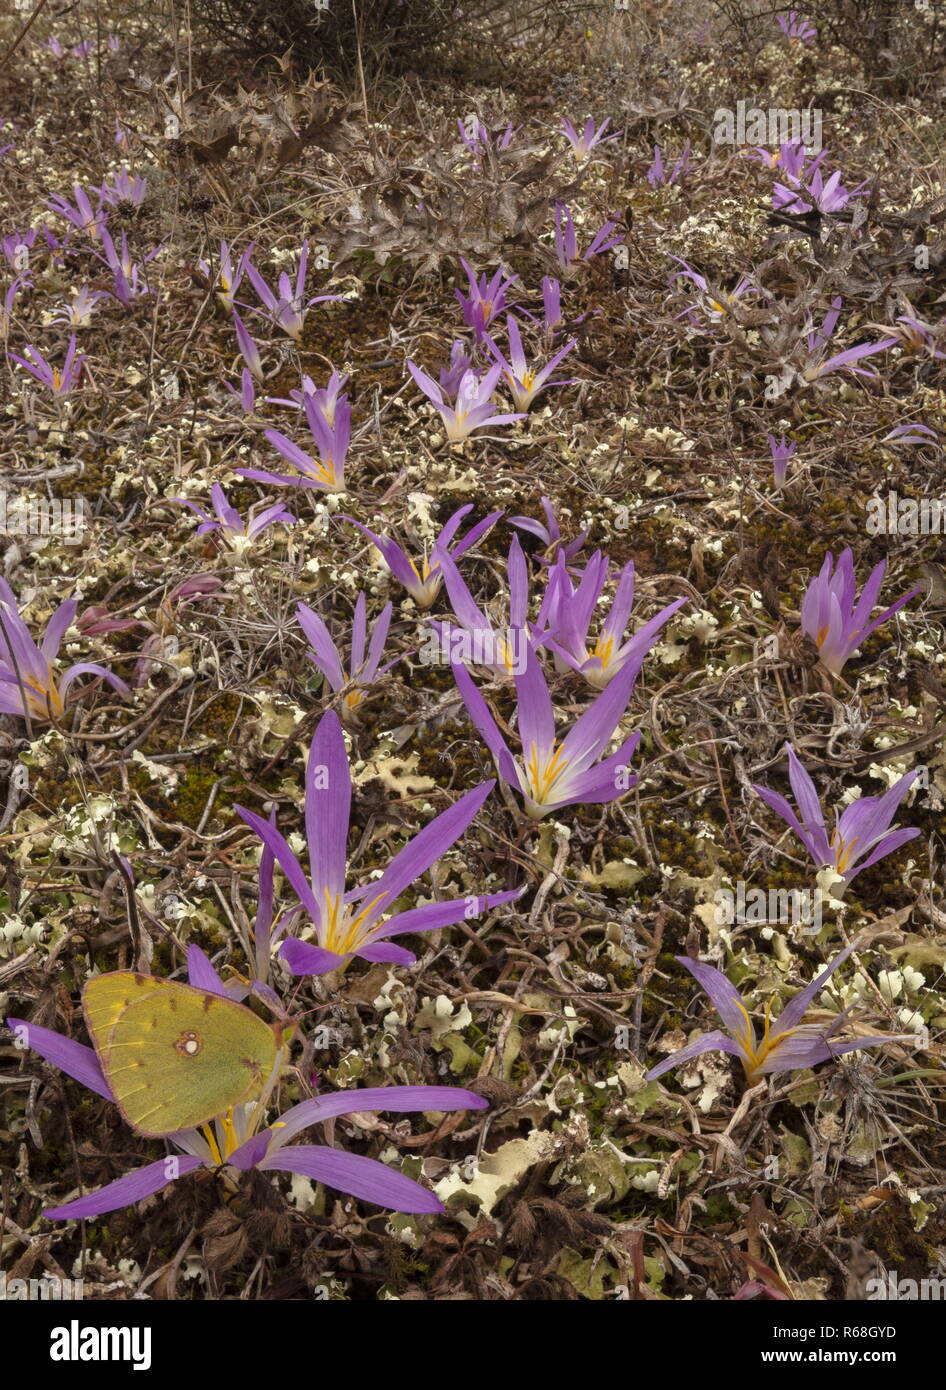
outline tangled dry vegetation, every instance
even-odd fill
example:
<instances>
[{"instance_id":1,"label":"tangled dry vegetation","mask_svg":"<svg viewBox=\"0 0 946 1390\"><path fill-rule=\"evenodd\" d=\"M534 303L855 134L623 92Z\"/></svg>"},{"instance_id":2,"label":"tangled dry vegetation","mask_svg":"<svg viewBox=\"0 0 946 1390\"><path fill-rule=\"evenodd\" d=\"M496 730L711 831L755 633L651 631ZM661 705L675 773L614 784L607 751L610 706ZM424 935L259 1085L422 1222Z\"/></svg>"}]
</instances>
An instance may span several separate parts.
<instances>
[{"instance_id":1,"label":"tangled dry vegetation","mask_svg":"<svg viewBox=\"0 0 946 1390\"><path fill-rule=\"evenodd\" d=\"M64 234L45 200L125 166L149 180L145 199L112 208L108 226L146 266L147 291L126 306L104 299L78 337L89 367L81 390L58 402L7 358L1 377L0 468L7 497L84 498L90 518L80 545L37 535L3 535L3 570L34 633L68 594L133 626L66 638L69 660L98 660L132 683L130 702L97 685L46 730L4 717L0 921L2 1011L84 1039L79 994L91 969L181 972L187 945L200 944L225 976L246 974L239 933L255 913L259 845L232 805L267 811L301 845L304 758L319 713L342 705L311 664L293 610L305 601L342 637L361 589L373 615L394 601L387 671L346 725L355 786L350 861L362 883L439 810L495 773L446 667L417 661L426 619L345 516L423 546L460 505L539 518L547 496L566 536L637 567L635 623L686 597L645 662L621 728L643 730L634 791L612 804L572 806L535 825L497 791L419 891L422 899L527 887L519 901L418 941L416 967L358 961L342 975L293 980L286 995L309 1037L281 1084L283 1104L321 1088L446 1083L478 1090L490 1109L412 1121L384 1114L339 1122L337 1140L424 1180L447 1205L444 1216L392 1215L312 1183L251 1172L228 1204L206 1172L84 1227L40 1214L157 1156L101 1099L4 1042L2 1090L3 1267L84 1275L88 1297L344 1299L856 1298L882 1270L919 1278L939 1270L946 1234L943 1074L946 551L942 535L871 535L864 521L871 496L943 497L943 360L901 344L871 360L872 378L840 372L804 381L806 328L842 296L836 352L915 312L946 351L946 87L936 62L901 91L826 33L815 46L788 44L769 14L651 0L627 12L604 5L575 20L538 70L511 49L503 77L405 75L340 85L282 62L235 63L200 33L156 35L138 15L116 24L120 47L58 58L43 17L0 72L2 234L44 224ZM541 316L541 278L560 275L551 249L557 200L573 209L581 247L611 216L619 246L562 276L563 315L578 347L527 418L453 446L406 371L408 358L435 376L464 328L453 289L466 287L459 260L517 275L516 301ZM863 872L814 937L781 923L719 925L713 894L740 881L782 888L813 882L804 851L750 787L785 787L785 741L802 755L828 807L922 765L929 771L899 813L923 835ZM697 953L729 974L758 1015L787 1000L855 937L863 943L813 1020L856 1002L849 1029L921 1036L747 1087L735 1059L711 1052L653 1082L643 1072L716 1019L675 956ZM822 109L829 163L868 191L837 215L772 218L773 171L712 139L713 112L742 101ZM294 266L303 237L315 248L308 293L346 296L311 308L299 343L250 316L267 377L250 415L226 389L244 365L214 285L220 240L254 255L267 280ZM354 418L346 495L266 487L235 472L277 463L264 429L292 431L293 414L264 400L346 371ZM851 547L859 580L886 558L885 599L923 587L833 678L799 628L801 596L825 556ZM59 363L73 330L54 318L75 287L110 288L91 239L75 235L64 257L38 255L5 331L10 353L31 342ZM205 503L215 482L241 512L264 498L284 502L299 520L233 552L175 499ZM464 561L463 574L480 604L502 615L510 528L503 519ZM577 161L557 127L591 114L623 134ZM682 257L722 297L748 276L752 289L713 314L672 256ZM472 115L515 138L471 156L456 127ZM580 677L551 673L553 698L564 719L588 706ZM768 432L798 443L787 486L773 488ZM647 181L657 143L671 168L689 141L690 161L676 182ZM507 687L478 679L507 728L515 706ZM887 440L906 421L931 430L919 443ZM177 588L198 573L218 580L183 602ZM25 15L0 20L0 48L14 41ZM542 542L523 536L537 592ZM134 868L131 899L115 854Z\"/></svg>"}]
</instances>

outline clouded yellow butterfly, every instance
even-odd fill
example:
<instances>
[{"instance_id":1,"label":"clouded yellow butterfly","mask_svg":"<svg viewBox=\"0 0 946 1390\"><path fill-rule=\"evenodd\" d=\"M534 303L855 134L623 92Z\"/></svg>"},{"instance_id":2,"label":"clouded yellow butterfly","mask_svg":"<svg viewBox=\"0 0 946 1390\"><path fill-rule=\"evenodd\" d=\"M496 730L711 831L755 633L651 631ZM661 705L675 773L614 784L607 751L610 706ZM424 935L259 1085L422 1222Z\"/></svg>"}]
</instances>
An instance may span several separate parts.
<instances>
[{"instance_id":1,"label":"clouded yellow butterfly","mask_svg":"<svg viewBox=\"0 0 946 1390\"><path fill-rule=\"evenodd\" d=\"M158 1137L201 1124L259 1095L273 1068L284 1039L284 1025L269 1025L240 1003L200 988L129 971L92 977L83 988L83 1011L99 1062L123 1118L142 1135Z\"/></svg>"}]
</instances>

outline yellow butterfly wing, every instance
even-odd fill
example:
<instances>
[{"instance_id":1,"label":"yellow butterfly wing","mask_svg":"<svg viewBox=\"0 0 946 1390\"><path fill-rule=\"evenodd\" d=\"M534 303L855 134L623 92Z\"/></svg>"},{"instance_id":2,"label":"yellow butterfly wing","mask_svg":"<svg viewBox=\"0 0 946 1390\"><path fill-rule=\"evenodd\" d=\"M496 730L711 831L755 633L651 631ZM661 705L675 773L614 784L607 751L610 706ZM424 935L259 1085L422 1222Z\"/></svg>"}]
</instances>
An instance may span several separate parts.
<instances>
[{"instance_id":1,"label":"yellow butterfly wing","mask_svg":"<svg viewBox=\"0 0 946 1390\"><path fill-rule=\"evenodd\" d=\"M83 1005L87 1026L106 1079L124 1119L143 1135L157 1137L202 1124L259 1094L276 1061L277 1031L241 1004L210 991L133 972L116 972L88 980L83 992Z\"/></svg>"}]
</instances>

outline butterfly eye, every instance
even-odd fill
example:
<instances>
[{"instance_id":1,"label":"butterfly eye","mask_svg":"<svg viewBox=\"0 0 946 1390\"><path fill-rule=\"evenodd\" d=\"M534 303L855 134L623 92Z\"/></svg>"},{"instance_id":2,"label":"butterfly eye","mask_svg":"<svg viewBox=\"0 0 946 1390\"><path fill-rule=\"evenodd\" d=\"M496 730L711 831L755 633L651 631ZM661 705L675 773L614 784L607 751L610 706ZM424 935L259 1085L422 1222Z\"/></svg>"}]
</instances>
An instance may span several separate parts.
<instances>
[{"instance_id":1,"label":"butterfly eye","mask_svg":"<svg viewBox=\"0 0 946 1390\"><path fill-rule=\"evenodd\" d=\"M188 1031L181 1034L174 1044L174 1049L184 1056L190 1057L195 1056L202 1050L202 1040L196 1032Z\"/></svg>"}]
</instances>

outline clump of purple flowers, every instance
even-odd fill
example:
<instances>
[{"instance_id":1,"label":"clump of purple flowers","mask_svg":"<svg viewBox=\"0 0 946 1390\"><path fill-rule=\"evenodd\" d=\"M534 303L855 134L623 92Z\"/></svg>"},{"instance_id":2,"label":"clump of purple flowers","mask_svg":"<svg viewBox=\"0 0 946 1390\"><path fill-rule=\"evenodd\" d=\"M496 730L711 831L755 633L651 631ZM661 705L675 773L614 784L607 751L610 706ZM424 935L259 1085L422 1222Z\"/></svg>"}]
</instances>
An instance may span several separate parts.
<instances>
[{"instance_id":1,"label":"clump of purple flowers","mask_svg":"<svg viewBox=\"0 0 946 1390\"><path fill-rule=\"evenodd\" d=\"M577 131L574 125L566 118L561 119L561 132L567 139L576 160L583 161L600 145L618 138L622 132L616 131L609 134L604 134L611 122L607 117L596 129L593 117L588 117L581 132Z\"/></svg>"},{"instance_id":2,"label":"clump of purple flowers","mask_svg":"<svg viewBox=\"0 0 946 1390\"><path fill-rule=\"evenodd\" d=\"M292 938L281 944L281 956L294 975L319 975L347 965L354 957L403 965L414 964L415 955L390 938L439 929L516 899L522 890L486 895L468 895L394 912L396 901L466 830L495 785L489 781L467 793L418 833L391 861L381 876L351 891L346 890L347 842L351 807L352 783L341 723L332 710L321 718L312 741L306 770L305 825L309 856L308 877L282 834L272 824L243 806L234 807L277 861L316 934L315 944Z\"/></svg>"},{"instance_id":3,"label":"clump of purple flowers","mask_svg":"<svg viewBox=\"0 0 946 1390\"><path fill-rule=\"evenodd\" d=\"M468 278L469 291L465 296L460 289L455 290L455 295L460 305L464 321L473 331L477 341L483 341L491 324L508 305L508 292L516 280L516 275L506 274L501 267L488 279L485 273L478 277L465 259L461 257L460 262Z\"/></svg>"},{"instance_id":4,"label":"clump of purple flowers","mask_svg":"<svg viewBox=\"0 0 946 1390\"><path fill-rule=\"evenodd\" d=\"M527 815L535 820L570 805L610 802L634 787L637 779L628 766L642 735L638 731L625 740L614 754L606 755L614 734L626 710L639 669L637 663L629 662L563 736L557 735L553 701L539 660L527 645L523 672L514 676L518 707L518 730L522 748L522 758L515 758L481 693L461 663L451 664L455 679L471 719L492 754L503 782L522 796Z\"/></svg>"},{"instance_id":5,"label":"clump of purple flowers","mask_svg":"<svg viewBox=\"0 0 946 1390\"><path fill-rule=\"evenodd\" d=\"M817 29L807 20L803 18L794 10L790 10L785 16L777 16L777 23L792 45L800 44L806 46L813 44L817 36Z\"/></svg>"},{"instance_id":6,"label":"clump of purple flowers","mask_svg":"<svg viewBox=\"0 0 946 1390\"><path fill-rule=\"evenodd\" d=\"M623 237L613 235L619 226L618 222L609 219L594 235L583 253L579 252L578 240L573 215L570 208L564 202L556 201L555 209L554 254L561 272L566 277L574 275L581 265L621 243Z\"/></svg>"},{"instance_id":7,"label":"clump of purple flowers","mask_svg":"<svg viewBox=\"0 0 946 1390\"><path fill-rule=\"evenodd\" d=\"M214 513L213 517L201 506L186 498L180 497L173 499L193 511L202 520L195 533L199 536L218 531L234 550L242 550L268 527L276 523L291 524L297 519L280 504L275 504L254 513L253 508L245 520L227 498L223 488L219 483L211 486L211 503Z\"/></svg>"},{"instance_id":8,"label":"clump of purple flowers","mask_svg":"<svg viewBox=\"0 0 946 1390\"><path fill-rule=\"evenodd\" d=\"M127 685L108 668L96 663L80 662L70 666L58 677L53 669L60 647L78 609L78 602L71 598L60 605L50 619L40 645L36 644L20 613L16 598L6 581L0 578L0 712L24 717L29 728L33 723L44 724L58 721L64 715L71 688L78 677L85 674L102 678L123 696L130 694Z\"/></svg>"},{"instance_id":9,"label":"clump of purple flowers","mask_svg":"<svg viewBox=\"0 0 946 1390\"><path fill-rule=\"evenodd\" d=\"M904 775L881 796L862 796L835 814L835 826L829 837L817 792L812 780L790 744L785 744L789 765L789 779L796 800L797 814L782 795L755 784L753 789L794 831L818 867L833 869L846 888L858 874L920 834L920 829L913 827L890 830L891 820L919 774L916 770Z\"/></svg>"},{"instance_id":10,"label":"clump of purple flowers","mask_svg":"<svg viewBox=\"0 0 946 1390\"><path fill-rule=\"evenodd\" d=\"M677 962L686 968L709 997L724 1025L725 1031L713 1030L677 1051L645 1074L648 1081L707 1052L721 1051L740 1059L749 1084L755 1084L762 1076L812 1067L846 1053L891 1042L913 1041L912 1035L879 1034L844 1042L833 1042L833 1036L846 1020L849 1010L842 1011L830 1025L804 1023L804 1018L818 993L857 947L855 942L840 952L826 969L789 1001L777 1019L770 1020L770 1004L767 1008L761 1037L757 1034L747 1006L738 991L724 974L712 966L686 956L676 956Z\"/></svg>"},{"instance_id":11,"label":"clump of purple flowers","mask_svg":"<svg viewBox=\"0 0 946 1390\"><path fill-rule=\"evenodd\" d=\"M820 573L808 584L802 603L801 616L802 631L816 643L822 663L834 675L839 675L845 664L875 629L899 611L921 590L916 586L871 621L870 615L879 595L886 568L886 561L881 561L872 571L858 600L852 551L848 547L841 555L835 570L833 554L826 554Z\"/></svg>"}]
</instances>

